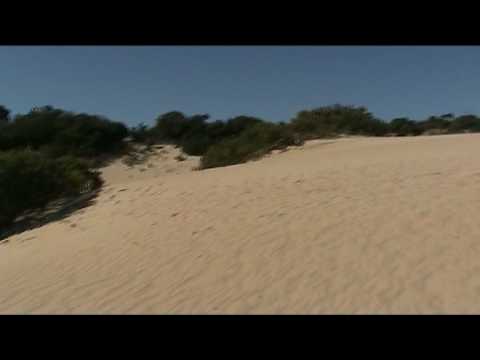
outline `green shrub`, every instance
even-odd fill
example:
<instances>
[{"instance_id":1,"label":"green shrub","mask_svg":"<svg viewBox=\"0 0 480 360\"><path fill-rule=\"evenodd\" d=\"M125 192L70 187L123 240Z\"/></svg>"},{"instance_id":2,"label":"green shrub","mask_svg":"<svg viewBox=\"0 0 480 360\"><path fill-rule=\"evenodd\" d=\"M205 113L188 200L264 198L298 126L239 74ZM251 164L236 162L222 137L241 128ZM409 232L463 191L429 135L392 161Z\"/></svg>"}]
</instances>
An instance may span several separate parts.
<instances>
[{"instance_id":1,"label":"green shrub","mask_svg":"<svg viewBox=\"0 0 480 360\"><path fill-rule=\"evenodd\" d=\"M418 135L422 133L422 128L414 121L407 118L396 118L391 121L389 125L390 131L398 136L407 136Z\"/></svg>"},{"instance_id":2,"label":"green shrub","mask_svg":"<svg viewBox=\"0 0 480 360\"><path fill-rule=\"evenodd\" d=\"M10 110L5 107L6 106L0 105L0 127L7 124L9 122L10 118Z\"/></svg>"},{"instance_id":3,"label":"green shrub","mask_svg":"<svg viewBox=\"0 0 480 360\"><path fill-rule=\"evenodd\" d=\"M205 132L206 120L210 117L207 115L195 115L191 117L188 117L182 113L177 111L172 111L159 116L156 120L155 126L150 130L157 141L164 142L170 142L176 144L180 144L185 137L190 137L197 133Z\"/></svg>"},{"instance_id":4,"label":"green shrub","mask_svg":"<svg viewBox=\"0 0 480 360\"><path fill-rule=\"evenodd\" d=\"M150 135L148 128L144 123L141 123L137 126L133 127L129 129L129 134L134 141L139 142L148 142Z\"/></svg>"},{"instance_id":5,"label":"green shrub","mask_svg":"<svg viewBox=\"0 0 480 360\"><path fill-rule=\"evenodd\" d=\"M223 141L210 147L201 159L200 167L203 169L236 164L245 162L259 157L275 149L282 149L291 145L298 145L299 142L292 129L288 126L264 122L248 128L237 136Z\"/></svg>"},{"instance_id":6,"label":"green shrub","mask_svg":"<svg viewBox=\"0 0 480 360\"><path fill-rule=\"evenodd\" d=\"M374 117L367 109L363 107L346 106L336 105L322 107L308 111L300 111L297 115L291 122L292 128L297 132L301 133L307 139L328 137L340 134L361 135L379 136L384 135L388 132L388 124Z\"/></svg>"},{"instance_id":7,"label":"green shrub","mask_svg":"<svg viewBox=\"0 0 480 360\"><path fill-rule=\"evenodd\" d=\"M480 118L474 115L464 115L456 118L452 121L448 131L452 133L465 132L480 132Z\"/></svg>"},{"instance_id":8,"label":"green shrub","mask_svg":"<svg viewBox=\"0 0 480 360\"><path fill-rule=\"evenodd\" d=\"M264 121L255 117L245 116L238 116L225 121L218 120L213 122L208 123L209 115L195 114L197 115L189 116L177 111L173 111L161 115L157 118L155 126L145 132L149 133L149 138L158 143L170 143L179 146L187 155L202 156L213 145L236 136L248 128L249 128ZM131 133L133 137L138 134L138 129L132 129Z\"/></svg>"},{"instance_id":9,"label":"green shrub","mask_svg":"<svg viewBox=\"0 0 480 360\"><path fill-rule=\"evenodd\" d=\"M198 133L200 134L192 134L184 138L181 143L181 147L183 152L189 155L195 156L199 156L203 155L214 142L214 140L206 134Z\"/></svg>"},{"instance_id":10,"label":"green shrub","mask_svg":"<svg viewBox=\"0 0 480 360\"><path fill-rule=\"evenodd\" d=\"M70 157L64 157L56 159L49 158L43 153L26 150L18 151L0 152L0 228L7 226L18 216L27 210L38 208L61 196L79 194L84 186L89 183L92 187L100 182L97 174L89 170L89 163Z\"/></svg>"},{"instance_id":11,"label":"green shrub","mask_svg":"<svg viewBox=\"0 0 480 360\"><path fill-rule=\"evenodd\" d=\"M442 133L447 132L451 124L451 118L444 115L439 117L437 116L432 116L427 119L423 121L417 122L416 125L419 129L418 132Z\"/></svg>"},{"instance_id":12,"label":"green shrub","mask_svg":"<svg viewBox=\"0 0 480 360\"><path fill-rule=\"evenodd\" d=\"M2 127L0 134L0 151L29 148L35 150L45 150L52 156L71 155L81 157L93 157L108 153L114 153L123 148L124 144L122 140L128 135L128 130L123 124L111 121L105 118L93 115L83 114L77 114L49 107L38 108L25 115L17 115L13 121Z\"/></svg>"}]
</instances>

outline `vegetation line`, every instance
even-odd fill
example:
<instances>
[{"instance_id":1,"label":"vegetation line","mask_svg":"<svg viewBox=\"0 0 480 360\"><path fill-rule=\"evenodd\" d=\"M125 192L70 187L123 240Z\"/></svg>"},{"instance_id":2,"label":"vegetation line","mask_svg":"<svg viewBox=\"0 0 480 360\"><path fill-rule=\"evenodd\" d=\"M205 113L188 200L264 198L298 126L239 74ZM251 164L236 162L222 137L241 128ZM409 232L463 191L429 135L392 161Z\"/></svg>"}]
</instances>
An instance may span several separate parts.
<instances>
[{"instance_id":1,"label":"vegetation line","mask_svg":"<svg viewBox=\"0 0 480 360\"><path fill-rule=\"evenodd\" d=\"M210 121L208 114L198 114L189 116L177 111L165 113L157 117L152 128L142 124L129 129L122 123L113 121L101 116L71 112L47 106L32 109L29 113L12 116L6 107L0 105L0 232L11 226L19 216L30 210L44 207L52 201L65 197L77 196L100 186L100 179L96 169L110 159L131 153L130 141L149 146L156 144L173 144L181 148L184 154L200 156L200 169L205 169L242 163L262 156L271 151L301 145L305 140L336 137L340 135L387 136L409 136L459 133L480 131L480 118L474 115L455 116L451 114L430 117L424 120L416 121L406 118L397 118L387 122L377 118L364 107L333 105L300 112L287 123L266 121L253 116L240 116L225 120ZM133 163L138 160L134 155L125 159ZM184 156L178 156L179 161L185 160Z\"/></svg>"}]
</instances>

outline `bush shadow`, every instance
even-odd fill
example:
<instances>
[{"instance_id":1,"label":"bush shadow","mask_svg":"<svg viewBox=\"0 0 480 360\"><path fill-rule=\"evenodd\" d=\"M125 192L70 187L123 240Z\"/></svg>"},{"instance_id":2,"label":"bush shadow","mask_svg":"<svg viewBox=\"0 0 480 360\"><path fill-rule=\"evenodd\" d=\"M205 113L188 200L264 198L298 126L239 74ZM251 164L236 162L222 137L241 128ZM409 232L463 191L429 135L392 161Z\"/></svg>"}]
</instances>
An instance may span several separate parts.
<instances>
[{"instance_id":1,"label":"bush shadow","mask_svg":"<svg viewBox=\"0 0 480 360\"><path fill-rule=\"evenodd\" d=\"M101 186L93 190L75 197L64 198L51 202L43 208L30 211L17 218L11 226L4 230L0 229L0 244L3 244L9 241L8 238L15 235L37 228L52 222L59 221L67 218L71 215L80 210L95 204L98 196L101 190Z\"/></svg>"}]
</instances>

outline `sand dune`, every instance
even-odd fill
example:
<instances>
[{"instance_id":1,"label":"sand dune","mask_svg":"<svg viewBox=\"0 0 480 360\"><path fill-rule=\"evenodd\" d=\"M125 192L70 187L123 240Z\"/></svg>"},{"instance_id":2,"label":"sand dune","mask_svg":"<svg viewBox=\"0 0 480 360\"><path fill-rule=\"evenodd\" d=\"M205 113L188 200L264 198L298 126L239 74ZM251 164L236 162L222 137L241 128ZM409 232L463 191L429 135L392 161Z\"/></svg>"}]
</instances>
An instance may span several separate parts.
<instances>
[{"instance_id":1,"label":"sand dune","mask_svg":"<svg viewBox=\"0 0 480 360\"><path fill-rule=\"evenodd\" d=\"M403 138L358 138L311 142L303 147L245 164L202 171L191 171L198 158L179 162L171 160L171 151L162 159L158 154L151 160L153 165L141 171L115 163L104 170L106 184L95 205L84 209L64 220L13 236L0 245L0 313L33 313L62 314L72 313L203 314L297 314L480 313L480 157L480 135L450 135L446 136Z\"/></svg>"}]
</instances>

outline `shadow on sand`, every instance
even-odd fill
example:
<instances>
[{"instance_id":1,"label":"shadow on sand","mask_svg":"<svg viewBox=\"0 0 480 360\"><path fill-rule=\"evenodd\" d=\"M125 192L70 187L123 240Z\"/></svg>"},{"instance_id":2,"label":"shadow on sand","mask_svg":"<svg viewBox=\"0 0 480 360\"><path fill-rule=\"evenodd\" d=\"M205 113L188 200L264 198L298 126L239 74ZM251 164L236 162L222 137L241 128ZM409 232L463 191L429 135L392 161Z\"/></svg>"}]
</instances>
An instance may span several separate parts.
<instances>
[{"instance_id":1,"label":"shadow on sand","mask_svg":"<svg viewBox=\"0 0 480 360\"><path fill-rule=\"evenodd\" d=\"M7 238L13 235L21 233L25 231L37 228L51 222L62 220L68 217L78 210L85 208L94 204L97 197L101 190L101 186L93 190L76 197L65 198L49 203L45 208L29 212L18 218L9 228L4 230L0 229L0 245L9 242Z\"/></svg>"},{"instance_id":2,"label":"shadow on sand","mask_svg":"<svg viewBox=\"0 0 480 360\"><path fill-rule=\"evenodd\" d=\"M99 176L94 183L93 188L78 196L65 198L53 201L43 208L30 211L19 217L15 221L12 225L5 229L0 228L0 245L8 242L8 237L30 230L37 228L51 222L63 220L79 210L87 207L93 205L104 184L103 179ZM126 147L123 151L118 154L113 154L100 156L95 159L95 167L96 169L108 166L116 160L129 155L135 150L131 147Z\"/></svg>"}]
</instances>

